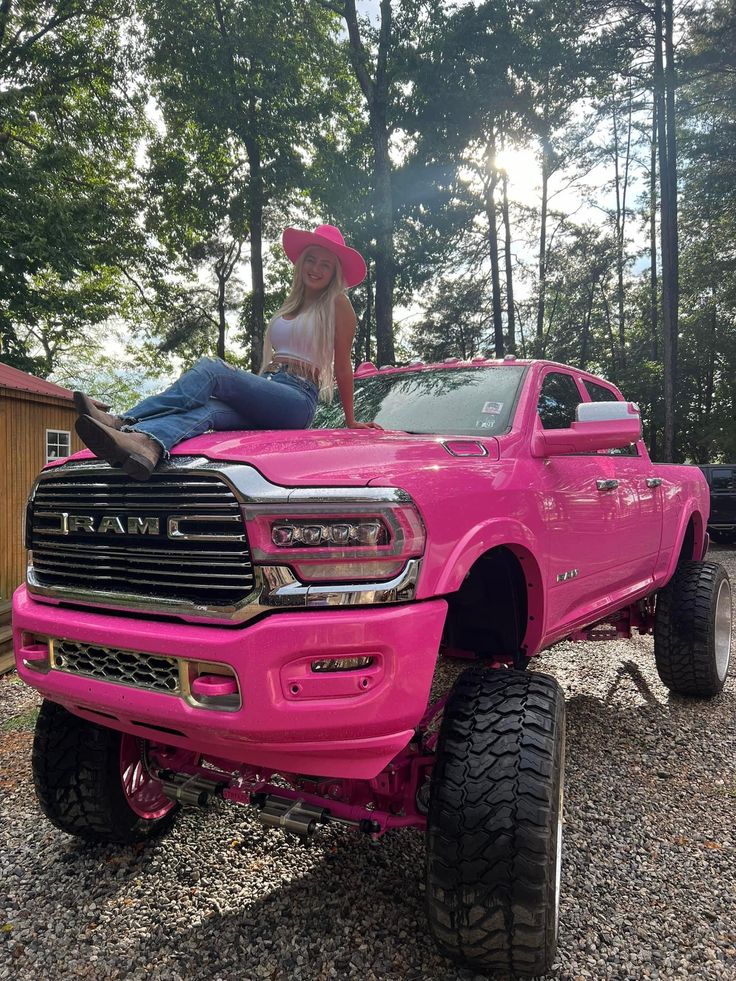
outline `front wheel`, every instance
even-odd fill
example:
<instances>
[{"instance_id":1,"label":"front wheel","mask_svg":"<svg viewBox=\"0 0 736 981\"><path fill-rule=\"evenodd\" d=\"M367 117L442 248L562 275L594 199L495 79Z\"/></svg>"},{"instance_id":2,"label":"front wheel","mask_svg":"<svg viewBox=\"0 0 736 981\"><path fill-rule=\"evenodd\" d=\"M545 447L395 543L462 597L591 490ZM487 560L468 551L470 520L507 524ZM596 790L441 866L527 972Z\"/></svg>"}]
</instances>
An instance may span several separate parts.
<instances>
[{"instance_id":1,"label":"front wheel","mask_svg":"<svg viewBox=\"0 0 736 981\"><path fill-rule=\"evenodd\" d=\"M680 564L672 579L657 596L654 632L654 650L657 669L662 683L674 693L687 696L711 697L723 690L729 667L731 643L731 590L727 572L719 563L688 561Z\"/></svg>"},{"instance_id":2,"label":"front wheel","mask_svg":"<svg viewBox=\"0 0 736 981\"><path fill-rule=\"evenodd\" d=\"M442 952L475 970L516 977L532 977L550 970L557 945L560 891L564 757L564 698L558 683L546 674L472 668L462 672L445 706L432 778L427 830L427 900L429 925Z\"/></svg>"},{"instance_id":3,"label":"front wheel","mask_svg":"<svg viewBox=\"0 0 736 981\"><path fill-rule=\"evenodd\" d=\"M92 723L73 715L56 703L44 700L36 725L32 761L35 790L42 811L54 825L69 834L89 841L131 844L162 833L172 824L178 806L164 795L159 782L150 776L143 764L141 750L142 740Z\"/></svg>"}]
</instances>

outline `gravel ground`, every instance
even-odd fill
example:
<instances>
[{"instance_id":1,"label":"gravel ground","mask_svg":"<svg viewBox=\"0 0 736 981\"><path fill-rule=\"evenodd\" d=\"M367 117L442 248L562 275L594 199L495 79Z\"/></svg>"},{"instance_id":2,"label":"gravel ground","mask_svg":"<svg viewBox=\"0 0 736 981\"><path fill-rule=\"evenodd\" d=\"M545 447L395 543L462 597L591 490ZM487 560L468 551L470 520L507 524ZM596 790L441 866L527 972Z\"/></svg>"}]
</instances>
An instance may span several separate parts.
<instances>
[{"instance_id":1,"label":"gravel ground","mask_svg":"<svg viewBox=\"0 0 736 981\"><path fill-rule=\"evenodd\" d=\"M367 981L471 981L482 976L457 969L436 952L427 931L423 909L423 838L415 831L392 833L377 847L340 830L328 829L308 847L261 827L246 809L222 805L207 813L184 812L172 833L159 841L132 849L84 845L53 829L40 814L33 795L29 753L38 698L11 674L0 685L0 979L61 981L74 978L161 981L216 979L359 979ZM560 946L551 979L584 979L736 979L736 728L736 663L723 694L709 703L671 697L656 678L650 637L633 640L559 645L543 655L538 666L558 678L568 698L567 763ZM714 546L710 558L724 562L736 584L736 552Z\"/></svg>"}]
</instances>

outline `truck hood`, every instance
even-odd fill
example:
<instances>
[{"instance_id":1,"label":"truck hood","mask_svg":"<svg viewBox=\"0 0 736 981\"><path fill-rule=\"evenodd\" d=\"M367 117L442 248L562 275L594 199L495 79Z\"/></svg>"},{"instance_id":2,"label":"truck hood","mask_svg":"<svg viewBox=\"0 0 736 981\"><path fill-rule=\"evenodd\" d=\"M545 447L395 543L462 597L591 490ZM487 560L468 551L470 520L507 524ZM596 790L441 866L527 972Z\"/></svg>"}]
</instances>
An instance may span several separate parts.
<instances>
[{"instance_id":1,"label":"truck hood","mask_svg":"<svg viewBox=\"0 0 736 981\"><path fill-rule=\"evenodd\" d=\"M240 462L252 465L269 481L285 486L352 486L381 485L381 475L386 474L386 484L392 485L398 473L410 473L415 476L422 470L455 469L465 458L453 456L445 446L445 442L469 444L472 452L482 446L491 459L498 459L498 445L493 437L480 439L431 435L411 435L399 432L368 430L335 429L331 430L293 430L208 433L180 443L172 451L172 456L204 456L214 461ZM91 458L92 454L86 450L74 455L73 459Z\"/></svg>"},{"instance_id":2,"label":"truck hood","mask_svg":"<svg viewBox=\"0 0 736 981\"><path fill-rule=\"evenodd\" d=\"M380 477L385 472L416 472L423 469L435 470L463 462L450 454L444 444L445 438L435 435L410 435L405 433L362 429L338 429L334 430L259 431L243 433L214 433L201 436L178 445L171 455L204 455L213 460L245 462L254 465L269 481L286 486L362 486L381 483ZM492 458L498 455L497 442L491 438L482 441ZM475 445L481 441L467 440ZM459 439L450 437L453 444Z\"/></svg>"}]
</instances>

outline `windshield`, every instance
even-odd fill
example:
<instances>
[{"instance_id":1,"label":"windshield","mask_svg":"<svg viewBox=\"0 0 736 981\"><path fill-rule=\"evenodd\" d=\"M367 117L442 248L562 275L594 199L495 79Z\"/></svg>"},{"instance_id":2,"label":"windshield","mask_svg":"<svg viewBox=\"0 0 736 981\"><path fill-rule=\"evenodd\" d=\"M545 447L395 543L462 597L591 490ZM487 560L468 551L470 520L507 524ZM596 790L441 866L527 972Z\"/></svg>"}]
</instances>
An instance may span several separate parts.
<instances>
[{"instance_id":1,"label":"windshield","mask_svg":"<svg viewBox=\"0 0 736 981\"><path fill-rule=\"evenodd\" d=\"M385 429L419 434L492 435L504 432L508 429L525 367L516 365L454 369L440 369L372 376L355 380L355 414L358 421L375 421ZM314 428L338 428L345 425L339 397L329 405L320 404L313 424Z\"/></svg>"}]
</instances>

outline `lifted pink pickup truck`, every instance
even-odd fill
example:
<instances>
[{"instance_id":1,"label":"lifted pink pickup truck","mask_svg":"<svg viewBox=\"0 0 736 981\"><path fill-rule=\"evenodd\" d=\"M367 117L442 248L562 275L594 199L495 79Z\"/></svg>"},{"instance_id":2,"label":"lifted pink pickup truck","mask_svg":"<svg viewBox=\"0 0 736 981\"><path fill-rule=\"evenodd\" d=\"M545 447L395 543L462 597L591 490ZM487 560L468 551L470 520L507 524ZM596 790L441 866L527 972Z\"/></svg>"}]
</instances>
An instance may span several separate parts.
<instances>
[{"instance_id":1,"label":"lifted pink pickup truck","mask_svg":"<svg viewBox=\"0 0 736 981\"><path fill-rule=\"evenodd\" d=\"M212 433L181 444L148 483L137 483L85 453L44 470L31 493L27 512L28 578L14 597L14 639L19 675L44 695L32 759L40 806L57 827L86 839L130 843L165 830L181 804L204 805L211 796L256 807L263 823L308 837L320 825L338 821L372 837L406 826L427 828L427 916L442 951L476 969L535 976L550 968L558 925L564 747L564 701L555 680L526 666L546 647L564 638L654 632L656 664L665 686L678 694L710 697L724 686L730 654L731 604L728 578L721 566L705 561L709 490L698 468L652 464L640 436L639 411L606 381L556 363L509 359L356 371L356 405L363 418L376 418L385 432L340 430L340 409L325 406L313 431ZM429 691L440 654L472 658L448 697L432 703Z\"/></svg>"}]
</instances>

